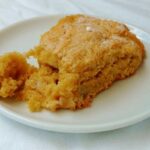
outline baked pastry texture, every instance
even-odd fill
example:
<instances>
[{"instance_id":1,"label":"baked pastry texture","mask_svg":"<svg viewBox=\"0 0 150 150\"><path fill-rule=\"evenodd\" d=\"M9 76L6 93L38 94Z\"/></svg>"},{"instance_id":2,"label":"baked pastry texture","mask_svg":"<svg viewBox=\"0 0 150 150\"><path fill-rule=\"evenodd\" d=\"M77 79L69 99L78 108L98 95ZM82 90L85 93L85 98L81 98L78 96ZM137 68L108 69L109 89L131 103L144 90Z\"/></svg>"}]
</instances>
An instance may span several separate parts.
<instances>
[{"instance_id":1,"label":"baked pastry texture","mask_svg":"<svg viewBox=\"0 0 150 150\"><path fill-rule=\"evenodd\" d=\"M25 81L27 80L30 75L31 74L32 74L35 69L35 68L27 63L26 58L23 54L16 52L9 52L11 53L7 53L2 56L0 56L0 96L4 98L13 97L19 95L19 92L23 89Z\"/></svg>"},{"instance_id":2,"label":"baked pastry texture","mask_svg":"<svg viewBox=\"0 0 150 150\"><path fill-rule=\"evenodd\" d=\"M135 72L141 64L144 57L144 46L136 36L132 33L131 33L126 25L113 21L100 19L88 16L80 15L71 15L62 19L53 27L47 32L42 35L39 45L30 51L26 55L35 57L37 59L40 66L38 70L33 73L26 81L23 92L23 98L27 100L30 108L33 111L39 111L42 107L54 111L58 109L73 109L73 110L81 108L88 107L95 96L100 92L108 88L114 81L123 79L135 73Z\"/></svg>"}]
</instances>

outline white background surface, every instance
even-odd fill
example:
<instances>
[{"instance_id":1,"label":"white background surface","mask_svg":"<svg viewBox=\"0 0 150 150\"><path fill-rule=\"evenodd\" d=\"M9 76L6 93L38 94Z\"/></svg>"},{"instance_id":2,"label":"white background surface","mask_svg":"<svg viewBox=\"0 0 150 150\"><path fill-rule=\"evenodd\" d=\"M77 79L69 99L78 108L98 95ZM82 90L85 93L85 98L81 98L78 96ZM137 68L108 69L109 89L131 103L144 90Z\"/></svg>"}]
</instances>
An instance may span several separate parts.
<instances>
[{"instance_id":1,"label":"white background surface","mask_svg":"<svg viewBox=\"0 0 150 150\"><path fill-rule=\"evenodd\" d=\"M108 150L150 150L150 119L147 120L127 128L106 132L101 133L85 134L66 134L50 132L40 130L25 126L8 119L0 115L0 150L93 150L97 149ZM8 25L21 20L35 16L50 14L65 13L88 13L92 15L97 15L108 18L115 19L134 25L145 30L150 33L150 0L141 0L139 1L135 0L129 1L113 0L76 0L0 0L0 28L4 28Z\"/></svg>"}]
</instances>

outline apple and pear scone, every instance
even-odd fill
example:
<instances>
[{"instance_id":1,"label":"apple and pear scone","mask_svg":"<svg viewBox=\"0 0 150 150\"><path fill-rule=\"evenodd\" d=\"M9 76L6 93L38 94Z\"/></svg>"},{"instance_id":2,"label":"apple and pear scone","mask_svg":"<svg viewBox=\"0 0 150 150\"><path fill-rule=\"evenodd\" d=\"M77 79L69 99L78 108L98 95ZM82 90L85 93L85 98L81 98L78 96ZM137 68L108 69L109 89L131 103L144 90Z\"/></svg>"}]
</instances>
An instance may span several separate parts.
<instances>
[{"instance_id":1,"label":"apple and pear scone","mask_svg":"<svg viewBox=\"0 0 150 150\"><path fill-rule=\"evenodd\" d=\"M88 16L80 15L71 15L62 19L53 27L47 32L43 34L39 43L35 48L27 52L26 56L16 52L8 53L0 57L0 96L4 98L11 97L15 97L27 101L28 104L31 111L39 111L44 108L53 111L60 109L69 109L74 110L90 106L91 103L94 97L103 90L107 89L114 81L123 79L135 73L143 61L144 55L144 46L136 36L132 33L131 33L126 25L113 21L100 19ZM38 60L39 67L34 67L27 63L27 58L31 56Z\"/></svg>"},{"instance_id":2,"label":"apple and pear scone","mask_svg":"<svg viewBox=\"0 0 150 150\"><path fill-rule=\"evenodd\" d=\"M95 96L100 92L108 88L114 81L126 78L134 73L141 64L144 57L144 46L136 36L130 32L126 25L116 22L108 20L103 20L88 16L80 15L71 15L73 16L68 16L62 19L53 27L47 32L42 35L39 45L30 51L28 52L28 56L32 56L37 59L40 67L37 71L32 74L25 84L23 94L24 99L28 100L29 108L33 111L38 111L43 108L49 109L54 111L58 109L71 109L73 110L81 108L88 107Z\"/></svg>"}]
</instances>

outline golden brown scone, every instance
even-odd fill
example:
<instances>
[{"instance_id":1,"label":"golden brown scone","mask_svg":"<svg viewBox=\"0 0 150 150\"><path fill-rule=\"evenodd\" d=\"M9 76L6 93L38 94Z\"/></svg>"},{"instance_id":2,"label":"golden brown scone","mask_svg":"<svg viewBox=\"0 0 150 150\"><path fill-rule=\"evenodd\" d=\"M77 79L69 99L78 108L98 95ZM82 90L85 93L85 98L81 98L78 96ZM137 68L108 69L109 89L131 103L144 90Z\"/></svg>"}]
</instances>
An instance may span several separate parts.
<instances>
[{"instance_id":1,"label":"golden brown scone","mask_svg":"<svg viewBox=\"0 0 150 150\"><path fill-rule=\"evenodd\" d=\"M3 98L16 96L17 92L18 94L19 90L21 90L23 86L25 81L33 71L35 69L27 63L25 58L26 57L21 54L17 52L9 52L11 53L7 53L1 56L0 57L0 96L3 97Z\"/></svg>"},{"instance_id":2,"label":"golden brown scone","mask_svg":"<svg viewBox=\"0 0 150 150\"><path fill-rule=\"evenodd\" d=\"M144 55L144 46L136 36L129 31L128 27L123 24L114 21L98 19L93 17L81 15L71 15L73 16L68 16L62 19L52 28L48 32L44 33L42 37L39 45L28 53L29 57L31 55L37 58L39 63L41 66L40 70L31 76L27 81L25 87L25 93L33 93L31 98L28 94L24 94L24 98L29 101L29 106L31 110L39 110L42 108L46 108L52 110L60 109L61 108L76 109L85 107L89 106L92 100L97 94L103 90L108 88L114 81L125 78L133 74L138 68L142 62ZM44 67L48 70L51 70L46 75L40 74ZM56 81L52 79L56 74ZM35 102L38 98L38 104ZM32 84L33 80L36 84ZM32 85L36 85L33 89Z\"/></svg>"}]
</instances>

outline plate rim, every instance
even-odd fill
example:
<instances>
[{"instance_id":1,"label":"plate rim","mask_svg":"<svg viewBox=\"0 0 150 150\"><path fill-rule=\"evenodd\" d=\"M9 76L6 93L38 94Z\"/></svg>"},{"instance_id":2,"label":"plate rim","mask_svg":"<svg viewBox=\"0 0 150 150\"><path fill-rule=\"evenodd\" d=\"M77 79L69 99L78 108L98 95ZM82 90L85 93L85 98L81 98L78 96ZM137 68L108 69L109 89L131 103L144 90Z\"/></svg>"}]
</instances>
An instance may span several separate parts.
<instances>
[{"instance_id":1,"label":"plate rim","mask_svg":"<svg viewBox=\"0 0 150 150\"><path fill-rule=\"evenodd\" d=\"M19 115L18 113L11 111L0 105L0 113L4 116L5 116L10 119L25 125L39 129L50 131L65 133L94 133L98 132L109 131L122 128L125 127L127 127L135 124L149 118L150 116L150 111L145 112L139 115L134 116L129 118L120 120L121 121L116 121L112 123L107 123L100 125L102 124L90 125L72 125L71 123L71 126L67 124L64 123L60 124L52 122L51 121L48 125L47 123L44 124L40 122L30 118L24 117L23 115Z\"/></svg>"}]
</instances>

